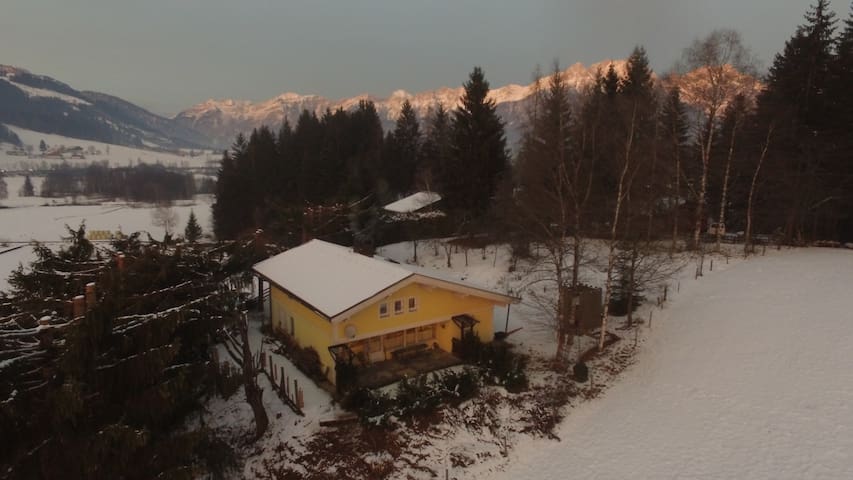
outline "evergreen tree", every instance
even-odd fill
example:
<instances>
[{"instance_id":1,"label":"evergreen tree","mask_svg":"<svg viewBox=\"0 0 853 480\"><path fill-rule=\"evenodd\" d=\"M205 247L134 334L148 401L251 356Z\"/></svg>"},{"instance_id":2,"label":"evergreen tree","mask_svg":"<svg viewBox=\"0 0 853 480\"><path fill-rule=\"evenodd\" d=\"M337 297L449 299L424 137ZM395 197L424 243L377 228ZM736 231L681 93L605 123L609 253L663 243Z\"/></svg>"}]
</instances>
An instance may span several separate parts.
<instances>
[{"instance_id":1,"label":"evergreen tree","mask_svg":"<svg viewBox=\"0 0 853 480\"><path fill-rule=\"evenodd\" d=\"M494 100L488 99L489 85L480 67L475 67L464 86L464 91L459 108L453 112L452 133L452 141L453 155L449 167L441 181L445 189L445 200L447 207L458 215L474 218L481 216L488 210L500 178L508 168L508 155L503 123L497 114Z\"/></svg>"},{"instance_id":2,"label":"evergreen tree","mask_svg":"<svg viewBox=\"0 0 853 480\"><path fill-rule=\"evenodd\" d=\"M47 148L47 146L44 140L42 140L44 139L40 140L39 147L40 152L43 154L46 152Z\"/></svg>"},{"instance_id":3,"label":"evergreen tree","mask_svg":"<svg viewBox=\"0 0 853 480\"><path fill-rule=\"evenodd\" d=\"M8 197L8 189L7 184L3 176L2 172L0 172L0 200L5 199Z\"/></svg>"},{"instance_id":4,"label":"evergreen tree","mask_svg":"<svg viewBox=\"0 0 853 480\"><path fill-rule=\"evenodd\" d=\"M391 190L398 193L409 193L414 186L415 173L417 169L422 142L420 127L416 114L409 101L405 100L393 131L387 137L382 162L384 166L382 170L384 171Z\"/></svg>"},{"instance_id":5,"label":"evergreen tree","mask_svg":"<svg viewBox=\"0 0 853 480\"><path fill-rule=\"evenodd\" d=\"M444 188L442 181L447 175L453 152L451 141L452 127L450 115L442 103L437 103L430 113L427 119L425 136L421 152L421 158L417 175L417 188L443 192Z\"/></svg>"},{"instance_id":6,"label":"evergreen tree","mask_svg":"<svg viewBox=\"0 0 853 480\"><path fill-rule=\"evenodd\" d=\"M16 439L0 452L4 475L14 478L179 478L191 472L202 474L214 443L204 430L185 429L186 415L197 407L198 399L209 392L212 385L209 350L215 333L232 314L233 299L219 285L231 272L202 252L170 249L156 243L142 245L136 233L114 245L127 255L120 261L113 261L114 249L104 259L87 239L83 226L70 232L70 243L56 252L37 244L37 259L29 269L20 268L11 278L15 292L0 307L0 317L7 326L0 335L0 359L5 365L0 376L0 437ZM66 307L66 302L86 291L84 311Z\"/></svg>"},{"instance_id":7,"label":"evergreen tree","mask_svg":"<svg viewBox=\"0 0 853 480\"><path fill-rule=\"evenodd\" d=\"M31 197L35 195L34 191L34 187L31 180L30 176L26 174L25 178L24 183L18 196L25 197Z\"/></svg>"},{"instance_id":8,"label":"evergreen tree","mask_svg":"<svg viewBox=\"0 0 853 480\"><path fill-rule=\"evenodd\" d=\"M191 210L186 227L185 226L184 234L187 241L194 243L201 238L202 233L202 229L198 223L195 215L193 210Z\"/></svg>"},{"instance_id":9,"label":"evergreen tree","mask_svg":"<svg viewBox=\"0 0 853 480\"><path fill-rule=\"evenodd\" d=\"M832 71L835 23L835 13L831 11L827 0L819 0L806 12L804 24L799 26L791 39L787 41L784 50L776 56L767 78L767 87L759 97L758 116L766 127L758 128L759 132L768 130L772 124L776 131L771 151L778 160L781 184L778 190L778 198L784 217L775 219L783 228L786 242L798 242L825 235L836 236L836 228L846 214L845 202L839 200L850 196L844 190L846 186L841 180L850 176L845 172L836 170L844 163L837 159L845 154L836 150L838 117L832 114L836 101L832 96Z\"/></svg>"}]
</instances>

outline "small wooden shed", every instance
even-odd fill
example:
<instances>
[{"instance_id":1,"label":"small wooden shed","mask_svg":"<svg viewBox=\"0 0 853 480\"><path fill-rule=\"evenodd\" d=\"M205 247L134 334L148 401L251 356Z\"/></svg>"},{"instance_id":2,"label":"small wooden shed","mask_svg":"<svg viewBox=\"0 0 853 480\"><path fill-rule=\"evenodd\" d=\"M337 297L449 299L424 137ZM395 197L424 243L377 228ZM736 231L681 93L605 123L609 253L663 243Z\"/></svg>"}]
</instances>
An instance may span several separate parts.
<instances>
[{"instance_id":1,"label":"small wooden shed","mask_svg":"<svg viewBox=\"0 0 853 480\"><path fill-rule=\"evenodd\" d=\"M569 323L568 328L575 329L582 333L587 332L599 327L601 323L601 317L603 313L602 296L602 290L585 284L579 284L575 289L567 286L562 289L564 313L562 318Z\"/></svg>"}]
</instances>

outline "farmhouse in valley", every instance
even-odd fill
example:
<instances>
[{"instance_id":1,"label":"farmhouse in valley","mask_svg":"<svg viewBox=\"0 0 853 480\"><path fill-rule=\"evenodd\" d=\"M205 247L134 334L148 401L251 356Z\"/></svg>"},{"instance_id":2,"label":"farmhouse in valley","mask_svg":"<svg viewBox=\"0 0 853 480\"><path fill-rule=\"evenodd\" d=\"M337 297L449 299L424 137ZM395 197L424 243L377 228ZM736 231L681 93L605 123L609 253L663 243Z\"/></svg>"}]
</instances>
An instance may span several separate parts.
<instances>
[{"instance_id":1,"label":"farmhouse in valley","mask_svg":"<svg viewBox=\"0 0 853 480\"><path fill-rule=\"evenodd\" d=\"M482 288L463 281L447 278L434 271L355 253L352 249L319 240L314 240L261 262L253 267L254 273L270 284L270 313L273 329L291 336L303 349L310 347L317 351L326 376L332 383L336 382L336 361L355 361L366 368L390 363L411 352L452 352L455 344L466 334L474 334L484 342L493 341L496 307L506 307L519 299Z\"/></svg>"}]
</instances>

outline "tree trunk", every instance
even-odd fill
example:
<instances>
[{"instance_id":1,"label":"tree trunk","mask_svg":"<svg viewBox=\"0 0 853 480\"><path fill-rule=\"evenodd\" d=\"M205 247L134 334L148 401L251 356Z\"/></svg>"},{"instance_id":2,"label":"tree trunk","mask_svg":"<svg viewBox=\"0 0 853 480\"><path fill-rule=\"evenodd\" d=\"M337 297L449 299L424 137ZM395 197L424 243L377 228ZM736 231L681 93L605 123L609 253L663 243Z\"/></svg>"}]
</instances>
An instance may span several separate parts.
<instances>
[{"instance_id":1,"label":"tree trunk","mask_svg":"<svg viewBox=\"0 0 853 480\"><path fill-rule=\"evenodd\" d=\"M263 405L263 392L257 382L257 371L253 359L248 334L248 319L244 314L238 321L241 332L243 364L244 388L247 401L252 409L256 425L255 438L257 439L263 436L269 425L269 420Z\"/></svg>"},{"instance_id":2,"label":"tree trunk","mask_svg":"<svg viewBox=\"0 0 853 480\"><path fill-rule=\"evenodd\" d=\"M635 104L628 133L628 137L626 141L625 156L622 171L619 178L616 201L611 229L611 234L609 244L608 263L606 275L604 301L599 342L598 348L601 352L604 348L607 332L607 323L609 312L609 304L612 294L612 284L613 270L615 261L617 229L621 211L622 203L625 196L626 178L629 170L630 164L631 151L633 142L634 124L636 116L636 104Z\"/></svg>"},{"instance_id":3,"label":"tree trunk","mask_svg":"<svg viewBox=\"0 0 853 480\"><path fill-rule=\"evenodd\" d=\"M633 326L633 316L634 298L635 273L637 257L637 246L635 242L632 246L629 274L629 279L627 289L628 298L627 299L627 317L628 327Z\"/></svg>"},{"instance_id":4,"label":"tree trunk","mask_svg":"<svg viewBox=\"0 0 853 480\"><path fill-rule=\"evenodd\" d=\"M768 129L768 132L752 178L748 197L747 216L747 222L745 236L744 255L747 256L752 252L752 230L753 208L754 197L757 183L757 179L769 146L773 130L773 127L772 123Z\"/></svg>"},{"instance_id":5,"label":"tree trunk","mask_svg":"<svg viewBox=\"0 0 853 480\"><path fill-rule=\"evenodd\" d=\"M720 208L716 232L716 249L719 253L721 249L722 228L724 228L727 197L727 193L730 175L730 170L734 149L739 120L736 119L732 128L729 146L724 174L722 187Z\"/></svg>"},{"instance_id":6,"label":"tree trunk","mask_svg":"<svg viewBox=\"0 0 853 480\"><path fill-rule=\"evenodd\" d=\"M673 224L672 241L670 251L670 256L674 255L677 248L679 214L680 208L680 151L679 146L676 141L675 144L675 192L675 202L673 220Z\"/></svg>"},{"instance_id":7,"label":"tree trunk","mask_svg":"<svg viewBox=\"0 0 853 480\"><path fill-rule=\"evenodd\" d=\"M701 240L702 228L704 221L707 186L710 164L710 159L713 140L714 123L715 118L712 112L709 116L703 137L701 140L702 173L700 181L700 187L697 201L696 214L693 238L693 247L698 249Z\"/></svg>"}]
</instances>

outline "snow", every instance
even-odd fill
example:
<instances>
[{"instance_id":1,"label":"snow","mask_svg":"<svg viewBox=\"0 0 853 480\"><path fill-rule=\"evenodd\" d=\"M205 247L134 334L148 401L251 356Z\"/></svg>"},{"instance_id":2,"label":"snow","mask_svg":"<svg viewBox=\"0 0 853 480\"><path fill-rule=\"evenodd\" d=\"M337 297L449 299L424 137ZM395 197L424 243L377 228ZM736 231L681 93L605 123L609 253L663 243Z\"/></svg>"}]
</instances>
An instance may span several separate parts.
<instances>
[{"instance_id":1,"label":"snow","mask_svg":"<svg viewBox=\"0 0 853 480\"><path fill-rule=\"evenodd\" d=\"M37 88L14 82L3 77L0 77L0 79L7 82L17 88L25 92L29 97L36 97L55 98L74 105L91 105L88 101L76 97L46 89Z\"/></svg>"},{"instance_id":2,"label":"snow","mask_svg":"<svg viewBox=\"0 0 853 480\"><path fill-rule=\"evenodd\" d=\"M432 192L418 192L406 197L384 206L383 208L386 210L398 213L411 213L433 204L441 200L441 196L439 194Z\"/></svg>"},{"instance_id":3,"label":"snow","mask_svg":"<svg viewBox=\"0 0 853 480\"><path fill-rule=\"evenodd\" d=\"M33 241L45 242L49 245L59 243L62 237L67 236L66 225L75 228L84 221L88 231L97 230L121 231L126 234L138 231L147 231L156 239L162 239L165 232L163 228L152 224L152 212L156 209L156 205L119 202L108 202L91 205L78 205L65 203L71 199L58 199L57 205L51 203L57 200L38 197L22 198L17 197L18 185L23 183L22 177L6 177L10 198L0 202L0 204L16 208L0 208L0 291L8 289L7 276L21 263L26 264L34 259L31 246L3 253L13 247ZM209 195L198 195L191 201L177 202L171 207L179 218L175 230L181 233L192 209L205 233L212 232L212 218L211 205L214 199ZM41 182L33 182L37 190Z\"/></svg>"},{"instance_id":4,"label":"snow","mask_svg":"<svg viewBox=\"0 0 853 480\"><path fill-rule=\"evenodd\" d=\"M355 253L350 249L319 240L313 240L305 244L282 253L255 265L254 270L331 318L396 283L412 275L409 271L389 262L381 261Z\"/></svg>"},{"instance_id":5,"label":"snow","mask_svg":"<svg viewBox=\"0 0 853 480\"><path fill-rule=\"evenodd\" d=\"M105 163L113 167L125 167L140 163L155 164L178 168L199 168L203 167L218 168L221 157L220 152L201 151L195 156L183 155L178 152L168 152L130 147L33 131L7 124L8 128L17 134L23 144L31 146L34 156L28 157L9 155L5 152L15 147L0 143L0 170L13 171L21 171L37 169L46 169L52 166L67 163L73 166L87 166L94 162ZM93 155L84 152L86 159L70 159L40 158L38 145L42 139L52 148L62 145L67 147L80 146L87 150L90 145L100 152Z\"/></svg>"},{"instance_id":6,"label":"snow","mask_svg":"<svg viewBox=\"0 0 853 480\"><path fill-rule=\"evenodd\" d=\"M709 273L702 279L684 284L669 306L657 315L634 367L601 398L574 409L556 432L563 441L528 440L511 452L508 470L490 475L494 479L535 478L546 479L571 478L739 478L762 479L793 478L828 479L853 478L853 373L849 355L853 332L849 287L853 282L853 252L825 249L803 249L754 258L734 265L726 271ZM479 478L476 468L463 478Z\"/></svg>"}]
</instances>

